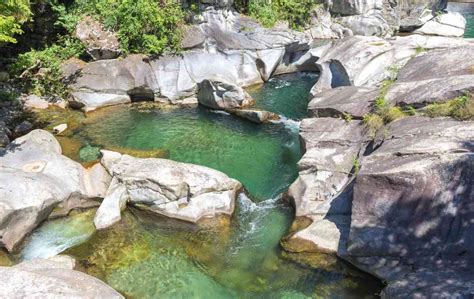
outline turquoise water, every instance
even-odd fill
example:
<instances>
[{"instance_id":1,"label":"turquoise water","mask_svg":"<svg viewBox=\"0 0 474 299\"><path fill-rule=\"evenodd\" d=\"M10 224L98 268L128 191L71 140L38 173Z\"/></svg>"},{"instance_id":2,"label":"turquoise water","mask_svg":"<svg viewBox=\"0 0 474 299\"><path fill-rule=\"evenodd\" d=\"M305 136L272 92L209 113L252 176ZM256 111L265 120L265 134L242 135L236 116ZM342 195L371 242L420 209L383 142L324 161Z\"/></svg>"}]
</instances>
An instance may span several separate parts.
<instances>
[{"instance_id":1,"label":"turquoise water","mask_svg":"<svg viewBox=\"0 0 474 299\"><path fill-rule=\"evenodd\" d=\"M303 118L307 115L307 107L309 100L309 91L315 83L318 75L309 73L298 73L296 74L292 74L279 76L272 78L265 84L261 87L250 90L250 93L256 101L256 107L283 115L290 119L299 120Z\"/></svg>"},{"instance_id":2,"label":"turquoise water","mask_svg":"<svg viewBox=\"0 0 474 299\"><path fill-rule=\"evenodd\" d=\"M464 36L466 38L474 38L474 13L469 13L471 14L465 14L464 16L466 19L466 28Z\"/></svg>"},{"instance_id":3,"label":"turquoise water","mask_svg":"<svg viewBox=\"0 0 474 299\"><path fill-rule=\"evenodd\" d=\"M88 123L78 134L95 145L108 148L120 147L144 150L163 149L169 153L168 157L174 160L207 166L221 171L242 182L249 192L258 199L266 199L275 197L287 188L297 175L296 163L301 156L296 125L286 125L281 123L262 125L252 123L233 116L212 112L204 108L164 110L154 108L146 109L133 106L131 107L112 108L101 112L110 115L109 117L98 117L100 121Z\"/></svg>"},{"instance_id":4,"label":"turquoise water","mask_svg":"<svg viewBox=\"0 0 474 299\"><path fill-rule=\"evenodd\" d=\"M130 298L371 298L381 287L375 280L328 256L315 254L312 258L322 262L315 269L286 259L278 242L287 234L295 211L279 197L297 176L296 164L300 157L297 122L291 121L267 124L255 124L226 114L213 112L206 109L166 109L148 104L134 105L108 108L89 115L86 123L76 129L71 143L88 144L84 152L93 152L91 147L163 152L169 159L199 164L220 170L242 182L251 195L252 200L243 194L239 197L235 214L231 219L221 217L208 223L193 225L149 214L130 208L124 214L121 222L108 230L95 232L90 230L94 213L91 211L47 222L30 236L19 258L47 257L62 251L75 257L84 271L101 279ZM289 118L300 119L304 114L300 100L306 105L308 92L316 78L299 74L274 79L258 91L251 91L259 105ZM72 156L81 157L70 150Z\"/></svg>"}]
</instances>

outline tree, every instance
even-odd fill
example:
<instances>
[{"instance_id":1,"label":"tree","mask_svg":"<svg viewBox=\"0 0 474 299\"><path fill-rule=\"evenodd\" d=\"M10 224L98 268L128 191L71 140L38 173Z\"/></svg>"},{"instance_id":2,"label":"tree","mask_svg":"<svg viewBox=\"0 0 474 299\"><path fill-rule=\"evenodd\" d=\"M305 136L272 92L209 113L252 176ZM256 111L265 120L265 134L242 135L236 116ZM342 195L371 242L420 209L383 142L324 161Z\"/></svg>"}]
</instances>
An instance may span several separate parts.
<instances>
[{"instance_id":1,"label":"tree","mask_svg":"<svg viewBox=\"0 0 474 299\"><path fill-rule=\"evenodd\" d=\"M0 43L16 43L17 41L14 36L23 33L21 25L30 19L31 15L30 2L29 0L2 0L0 3Z\"/></svg>"}]
</instances>

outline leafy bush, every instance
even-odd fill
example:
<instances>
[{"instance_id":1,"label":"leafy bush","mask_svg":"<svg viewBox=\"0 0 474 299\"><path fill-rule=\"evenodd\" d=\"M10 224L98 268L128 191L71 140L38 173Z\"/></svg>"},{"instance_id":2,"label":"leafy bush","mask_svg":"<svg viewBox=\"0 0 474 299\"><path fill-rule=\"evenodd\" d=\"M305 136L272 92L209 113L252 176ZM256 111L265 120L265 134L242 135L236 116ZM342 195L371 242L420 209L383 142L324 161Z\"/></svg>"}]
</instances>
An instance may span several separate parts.
<instances>
[{"instance_id":1,"label":"leafy bush","mask_svg":"<svg viewBox=\"0 0 474 299\"><path fill-rule=\"evenodd\" d=\"M82 44L78 41L70 38L62 38L59 43L46 48L43 50L33 50L19 55L14 63L10 67L10 72L22 79L25 89L29 92L39 95L53 95L64 96L66 93L66 87L60 82L61 72L61 63L65 60L72 57L81 55L84 51Z\"/></svg>"},{"instance_id":2,"label":"leafy bush","mask_svg":"<svg viewBox=\"0 0 474 299\"><path fill-rule=\"evenodd\" d=\"M474 120L474 99L472 95L466 94L466 95L455 98L444 103L431 104L425 107L425 112L428 116L433 117L452 117L459 120Z\"/></svg>"},{"instance_id":3,"label":"leafy bush","mask_svg":"<svg viewBox=\"0 0 474 299\"><path fill-rule=\"evenodd\" d=\"M248 12L250 16L261 22L264 27L272 27L278 20L287 21L292 29L302 29L310 22L312 9L317 5L314 0L249 0L248 2L243 4L244 1L237 1L237 8L244 12Z\"/></svg>"},{"instance_id":4,"label":"leafy bush","mask_svg":"<svg viewBox=\"0 0 474 299\"><path fill-rule=\"evenodd\" d=\"M117 32L120 40L122 51L125 53L141 53L160 54L167 51L179 51L180 47L181 35L180 27L184 21L185 15L184 11L178 1L168 0L108 0L76 0L69 6L59 3L58 0L52 0L53 9L59 14L57 24L62 26L71 33L82 16L89 15L101 21L107 29Z\"/></svg>"},{"instance_id":5,"label":"leafy bush","mask_svg":"<svg viewBox=\"0 0 474 299\"><path fill-rule=\"evenodd\" d=\"M31 13L29 0L2 0L0 3L0 43L15 43L17 42L13 35L24 33L22 32L21 25L30 19Z\"/></svg>"}]
</instances>

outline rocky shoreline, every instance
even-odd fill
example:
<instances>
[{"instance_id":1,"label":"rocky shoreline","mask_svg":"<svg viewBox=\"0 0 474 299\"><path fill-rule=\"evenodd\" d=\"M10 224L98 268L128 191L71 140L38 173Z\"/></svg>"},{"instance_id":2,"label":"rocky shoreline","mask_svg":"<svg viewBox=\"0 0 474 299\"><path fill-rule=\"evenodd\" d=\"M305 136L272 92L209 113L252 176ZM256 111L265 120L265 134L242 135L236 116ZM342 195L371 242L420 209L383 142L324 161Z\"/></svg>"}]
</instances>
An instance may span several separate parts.
<instances>
[{"instance_id":1,"label":"rocky shoreline","mask_svg":"<svg viewBox=\"0 0 474 299\"><path fill-rule=\"evenodd\" d=\"M72 59L63 65L63 78L68 82L72 97L68 103L70 107L88 112L102 107L139 101L156 101L186 106L198 104L232 113L254 122L263 123L279 118L272 113L251 108L252 100L243 87L261 83L276 75L300 71L320 72L320 79L312 89L307 118L300 123L300 139L304 155L298 165L300 175L287 192L296 210L296 222L307 222L306 227L289 235L282 243L285 250L298 253L315 252L338 256L388 284L381 296L386 298L471 297L474 293L474 273L470 266L474 260L473 224L474 214L474 122L442 117L428 117L427 111L432 104L446 104L461 97L472 103L474 90L474 42L459 37L464 32L465 20L457 13L445 13L445 1L427 1L432 7L398 3L395 7L373 1L332 1L316 11L311 28L304 32L297 32L284 28L267 29L230 9L231 1L218 1L210 5L205 5L199 22L188 29L183 44L186 50L182 55L154 58L143 55L130 55L119 59L112 43L88 45L86 33L84 41L95 61L86 63ZM17 133L0 121L0 171L0 246L12 252L28 234L51 215L67 215L70 210L100 205L94 220L97 229L104 229L119 221L127 204L169 217L192 222L222 214L231 216L239 193L243 192L242 184L220 172L205 167L159 159L141 159L109 151L102 151L102 160L88 169L62 155L62 148L52 134L42 130L34 130L24 136L34 126ZM5 286L0 293L8 297L23 288L26 296L33 294L52 294L51 283L58 279L64 282L64 288L82 297L121 296L98 280L76 271L64 257L55 257L61 261L38 261L36 266L21 264L1 270L15 282L1 281ZM404 113L393 119L378 115L381 101L386 109L395 107ZM382 124L375 128L369 126L367 116L381 117ZM391 37L393 31L409 31L412 35ZM44 104L29 107L48 108L45 99L35 99ZM78 280L85 286L66 284ZM18 283L24 279L31 279L34 283Z\"/></svg>"}]
</instances>

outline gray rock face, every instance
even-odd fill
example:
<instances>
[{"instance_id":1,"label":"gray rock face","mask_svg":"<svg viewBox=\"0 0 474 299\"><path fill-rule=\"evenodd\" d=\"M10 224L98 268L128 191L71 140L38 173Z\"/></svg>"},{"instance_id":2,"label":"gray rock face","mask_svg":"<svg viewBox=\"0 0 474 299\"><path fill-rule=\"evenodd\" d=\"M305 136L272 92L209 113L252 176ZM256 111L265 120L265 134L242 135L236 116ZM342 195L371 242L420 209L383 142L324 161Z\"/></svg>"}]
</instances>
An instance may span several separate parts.
<instances>
[{"instance_id":1,"label":"gray rock face","mask_svg":"<svg viewBox=\"0 0 474 299\"><path fill-rule=\"evenodd\" d=\"M464 17L459 13L448 12L450 13L446 13L438 15L426 23L421 27L415 30L414 32L420 34L445 36L462 37L464 34L466 26L466 21Z\"/></svg>"},{"instance_id":2,"label":"gray rock face","mask_svg":"<svg viewBox=\"0 0 474 299\"><path fill-rule=\"evenodd\" d=\"M85 65L71 83L71 89L74 99L71 103L73 107L89 111L103 106L112 105L138 100L152 100L176 103L195 95L198 89L198 83L210 78L230 82L241 87L257 84L269 79L281 65L284 71L293 71L316 70L313 55L306 55L310 49L310 41L305 34L289 30L280 30L266 29L231 10L209 6L204 9L199 24L191 26L185 35L184 46L190 50L178 56L164 56L155 60L139 55L130 55L120 60L97 61ZM210 1L219 6L232 1ZM252 26L252 30L246 31L241 28ZM298 55L298 59L290 59Z\"/></svg>"},{"instance_id":3,"label":"gray rock face","mask_svg":"<svg viewBox=\"0 0 474 299\"><path fill-rule=\"evenodd\" d=\"M447 1L443 0L407 0L403 1L398 1L400 13L400 31L412 31L417 28L421 26L430 20L435 16L437 12L444 11L447 7Z\"/></svg>"},{"instance_id":4,"label":"gray rock face","mask_svg":"<svg viewBox=\"0 0 474 299\"><path fill-rule=\"evenodd\" d=\"M441 102L461 96L467 92L474 92L474 73L472 61L474 61L474 46L469 45L462 47L456 47L428 52L411 59L399 72L396 83L391 86L387 93L386 98L392 105L411 105L415 107L421 107L436 102Z\"/></svg>"},{"instance_id":5,"label":"gray rock face","mask_svg":"<svg viewBox=\"0 0 474 299\"><path fill-rule=\"evenodd\" d=\"M85 45L87 53L95 60L106 59L112 59L117 57L121 54L120 48L120 44L116 35L113 33L104 29L102 25L91 17L85 16L77 25L75 29L75 36Z\"/></svg>"},{"instance_id":6,"label":"gray rock face","mask_svg":"<svg viewBox=\"0 0 474 299\"><path fill-rule=\"evenodd\" d=\"M226 82L206 79L199 83L197 97L200 104L215 109L230 109L247 107L254 103L254 101L249 94L240 87Z\"/></svg>"},{"instance_id":7,"label":"gray rock face","mask_svg":"<svg viewBox=\"0 0 474 299\"><path fill-rule=\"evenodd\" d=\"M471 265L474 258L474 226L471 220L474 216L474 183L473 179L474 161L474 122L459 122L448 119L431 119L419 117L412 117L397 121L390 126L388 134L380 148L364 159L354 189L351 228L348 243L348 255L353 262L382 278L395 283L387 290L387 294L404 294L410 297L417 293L430 297L438 291L445 292L437 283L444 277L450 277L449 282L445 281L440 285L454 287L462 293L472 295L472 284L464 284L465 279L473 276ZM409 280L414 287L406 288L402 282ZM455 271L459 275L449 276L449 271ZM370 263L365 262L368 256L373 257ZM427 280L432 275L435 279Z\"/></svg>"},{"instance_id":8,"label":"gray rock face","mask_svg":"<svg viewBox=\"0 0 474 299\"><path fill-rule=\"evenodd\" d=\"M235 115L240 117L251 121L255 123L266 123L271 121L280 119L279 115L278 115L274 113L262 110L252 109L232 109L230 110L225 110L228 112Z\"/></svg>"},{"instance_id":9,"label":"gray rock face","mask_svg":"<svg viewBox=\"0 0 474 299\"><path fill-rule=\"evenodd\" d=\"M380 94L380 91L376 88L371 88L351 86L343 86L318 93L316 95L310 102L308 105L308 109L310 116L321 117L338 117L343 118L347 115L349 115L353 118L360 119L365 115L371 112L374 102Z\"/></svg>"},{"instance_id":10,"label":"gray rock face","mask_svg":"<svg viewBox=\"0 0 474 299\"><path fill-rule=\"evenodd\" d=\"M66 201L74 195L84 198L94 198L103 196L105 192L103 184L97 184L102 177L101 175L97 176L97 169L89 171L85 169L79 164L61 155L61 147L54 137L50 133L40 130L35 130L26 135L16 139L4 150L0 152L0 247L4 247L10 251L30 232L42 221L47 218L53 208L59 203ZM103 176L107 174L102 172Z\"/></svg>"},{"instance_id":11,"label":"gray rock face","mask_svg":"<svg viewBox=\"0 0 474 299\"><path fill-rule=\"evenodd\" d=\"M73 270L75 263L74 259L66 256L57 256L47 260L36 260L24 262L11 267L0 267L0 297L5 298L109 298L124 298L123 296L101 281L93 277L78 271Z\"/></svg>"},{"instance_id":12,"label":"gray rock face","mask_svg":"<svg viewBox=\"0 0 474 299\"><path fill-rule=\"evenodd\" d=\"M204 167L190 164L181 163L163 159L141 159L108 151L103 151L102 163L111 175L113 179L103 203L106 207L99 209L95 219L96 226L99 222L101 228L107 227L119 220L120 210L124 202L140 207L165 216L191 222L196 222L205 217L213 217L218 214L230 215L234 212L235 198L243 187L238 181L231 179L221 172ZM108 211L107 207L111 207L112 211Z\"/></svg>"},{"instance_id":13,"label":"gray rock face","mask_svg":"<svg viewBox=\"0 0 474 299\"><path fill-rule=\"evenodd\" d=\"M314 96L321 91L342 86L358 86L373 87L379 85L384 80L393 75L390 69L394 67L401 67L417 53L417 49L422 48L428 50L450 48L461 46L467 46L470 44L467 40L443 37L432 37L417 35L398 37L394 39L386 40L380 38L359 36L350 37L334 42L332 47L327 48L321 55L316 64L321 72L320 78L310 93Z\"/></svg>"},{"instance_id":14,"label":"gray rock face","mask_svg":"<svg viewBox=\"0 0 474 299\"><path fill-rule=\"evenodd\" d=\"M309 227L294 234L291 238L309 241L315 245L318 251L332 253L345 252L345 241L349 232L351 204L347 194L341 194L352 181L352 173L360 155L365 150L366 137L364 137L364 127L360 121L347 122L343 120L334 118L314 118L302 120L300 130L300 135L305 153L298 164L299 170L299 178L290 186L289 196L293 199L297 217L302 216L310 218L313 222Z\"/></svg>"}]
</instances>

